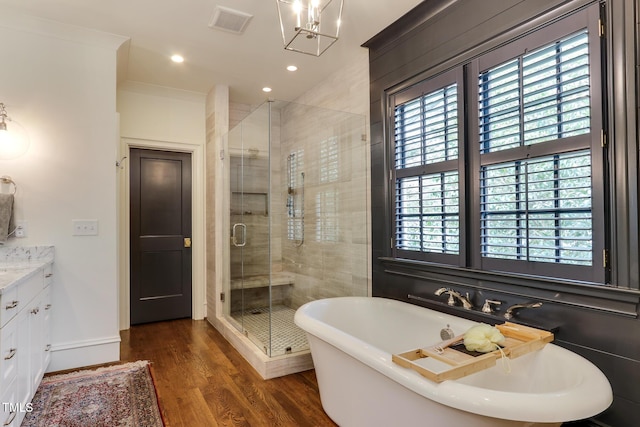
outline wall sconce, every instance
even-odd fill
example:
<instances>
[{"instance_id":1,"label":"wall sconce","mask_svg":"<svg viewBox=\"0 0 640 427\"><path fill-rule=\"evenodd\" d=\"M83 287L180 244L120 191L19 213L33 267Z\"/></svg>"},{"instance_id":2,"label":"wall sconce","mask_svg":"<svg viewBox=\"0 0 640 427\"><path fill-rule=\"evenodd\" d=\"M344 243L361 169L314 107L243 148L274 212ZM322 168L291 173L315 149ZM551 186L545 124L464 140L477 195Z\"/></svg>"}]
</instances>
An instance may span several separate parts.
<instances>
[{"instance_id":1,"label":"wall sconce","mask_svg":"<svg viewBox=\"0 0 640 427\"><path fill-rule=\"evenodd\" d=\"M7 114L4 103L0 103L0 159L8 160L17 158L26 153L29 146L29 141L25 129L17 122L9 117Z\"/></svg>"},{"instance_id":2,"label":"wall sconce","mask_svg":"<svg viewBox=\"0 0 640 427\"><path fill-rule=\"evenodd\" d=\"M343 0L276 0L284 46L284 49L315 56L319 56L338 40L343 6Z\"/></svg>"}]
</instances>

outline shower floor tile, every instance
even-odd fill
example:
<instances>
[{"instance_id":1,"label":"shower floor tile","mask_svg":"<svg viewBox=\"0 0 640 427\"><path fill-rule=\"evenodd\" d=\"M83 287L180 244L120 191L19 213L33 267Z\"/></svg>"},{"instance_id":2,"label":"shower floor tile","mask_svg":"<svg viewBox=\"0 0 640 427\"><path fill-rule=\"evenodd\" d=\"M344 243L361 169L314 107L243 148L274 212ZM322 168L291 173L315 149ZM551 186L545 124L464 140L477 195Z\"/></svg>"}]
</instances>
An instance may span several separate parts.
<instances>
[{"instance_id":1,"label":"shower floor tile","mask_svg":"<svg viewBox=\"0 0 640 427\"><path fill-rule=\"evenodd\" d=\"M272 307L271 320L272 335L271 340L271 356L283 355L289 352L295 352L307 350L309 347L305 332L296 326L293 319L294 319L295 310L285 306L279 305ZM269 307L247 310L243 312L235 312L231 314L235 321L242 325L243 329L252 340L258 345L262 345L262 349L268 354L269 336Z\"/></svg>"}]
</instances>

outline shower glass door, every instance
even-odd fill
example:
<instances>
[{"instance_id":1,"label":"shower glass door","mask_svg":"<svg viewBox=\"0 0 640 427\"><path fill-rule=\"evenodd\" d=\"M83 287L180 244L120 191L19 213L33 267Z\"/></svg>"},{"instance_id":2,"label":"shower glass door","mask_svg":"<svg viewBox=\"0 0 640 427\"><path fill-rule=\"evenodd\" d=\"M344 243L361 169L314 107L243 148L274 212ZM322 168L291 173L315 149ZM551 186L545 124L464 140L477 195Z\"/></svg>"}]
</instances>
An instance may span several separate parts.
<instances>
[{"instance_id":1,"label":"shower glass door","mask_svg":"<svg viewBox=\"0 0 640 427\"><path fill-rule=\"evenodd\" d=\"M353 295L368 295L368 183L367 179L368 149L364 116L282 101L267 101L245 117L229 132L224 151L224 167L228 169L228 216L223 232L228 235L228 262L225 254L224 265L228 267L224 282L224 316L269 357L277 356L309 350L306 334L294 324L295 310L312 299Z\"/></svg>"},{"instance_id":2,"label":"shower glass door","mask_svg":"<svg viewBox=\"0 0 640 427\"><path fill-rule=\"evenodd\" d=\"M271 326L270 321L271 302L270 293L270 179L268 102L253 112L229 133L230 213L230 268L229 317L236 327L268 355L270 355Z\"/></svg>"}]
</instances>

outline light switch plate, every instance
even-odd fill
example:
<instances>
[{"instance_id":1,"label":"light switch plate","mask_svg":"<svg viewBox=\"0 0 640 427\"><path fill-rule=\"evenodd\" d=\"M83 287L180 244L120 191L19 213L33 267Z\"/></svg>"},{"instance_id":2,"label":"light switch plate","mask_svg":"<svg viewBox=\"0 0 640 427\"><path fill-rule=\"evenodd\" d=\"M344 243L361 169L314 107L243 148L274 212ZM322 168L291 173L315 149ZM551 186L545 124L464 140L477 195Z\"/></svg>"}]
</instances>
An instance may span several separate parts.
<instances>
[{"instance_id":1,"label":"light switch plate","mask_svg":"<svg viewBox=\"0 0 640 427\"><path fill-rule=\"evenodd\" d=\"M83 220L77 219L72 220L73 227L73 231L72 235L77 236L91 236L98 235L98 220L96 219Z\"/></svg>"}]
</instances>

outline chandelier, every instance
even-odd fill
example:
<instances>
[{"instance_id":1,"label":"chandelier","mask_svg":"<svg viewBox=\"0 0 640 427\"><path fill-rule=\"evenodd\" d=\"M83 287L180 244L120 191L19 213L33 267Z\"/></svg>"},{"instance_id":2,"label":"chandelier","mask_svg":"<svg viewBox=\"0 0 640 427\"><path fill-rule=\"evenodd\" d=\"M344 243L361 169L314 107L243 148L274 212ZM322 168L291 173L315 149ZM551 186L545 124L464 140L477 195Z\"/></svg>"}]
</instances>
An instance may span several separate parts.
<instances>
[{"instance_id":1,"label":"chandelier","mask_svg":"<svg viewBox=\"0 0 640 427\"><path fill-rule=\"evenodd\" d=\"M338 40L343 6L343 0L276 0L284 46L284 49L315 56L319 56Z\"/></svg>"}]
</instances>

